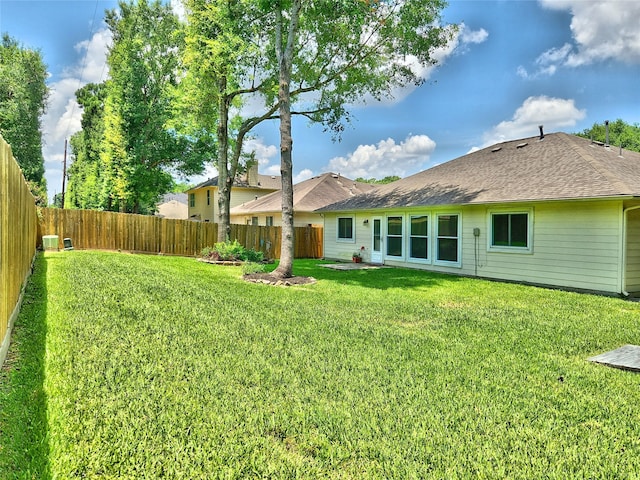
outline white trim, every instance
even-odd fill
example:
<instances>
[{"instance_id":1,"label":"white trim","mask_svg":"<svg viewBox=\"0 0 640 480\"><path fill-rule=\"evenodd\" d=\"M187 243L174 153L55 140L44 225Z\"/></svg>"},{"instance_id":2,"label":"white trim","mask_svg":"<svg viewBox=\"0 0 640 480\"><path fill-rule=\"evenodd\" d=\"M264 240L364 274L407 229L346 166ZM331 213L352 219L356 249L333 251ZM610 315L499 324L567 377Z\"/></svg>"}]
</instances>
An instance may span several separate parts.
<instances>
[{"instance_id":1,"label":"white trim","mask_svg":"<svg viewBox=\"0 0 640 480\"><path fill-rule=\"evenodd\" d=\"M533 254L533 223L534 210L531 206L527 208L493 208L487 210L487 251L490 252L525 254ZM505 215L509 214L527 214L527 247L509 246L497 246L492 244L493 240L493 223L492 221L493 215Z\"/></svg>"},{"instance_id":2,"label":"white trim","mask_svg":"<svg viewBox=\"0 0 640 480\"><path fill-rule=\"evenodd\" d=\"M401 261L405 262L406 252L406 247L405 243L406 239L406 222L405 220L406 214L402 213L396 214L385 215L385 226L384 230L385 234L386 245L383 250L383 258L392 260ZM389 218L400 218L402 223L401 226L401 232L400 236L401 244L401 256L390 255L388 252L389 244L389 235L388 222ZM393 235L394 239L398 237L397 235Z\"/></svg>"},{"instance_id":3,"label":"white trim","mask_svg":"<svg viewBox=\"0 0 640 480\"><path fill-rule=\"evenodd\" d=\"M444 211L435 213L435 221L433 221L433 230L434 258L433 265L456 267L461 268L462 264L462 213L459 211L456 212L452 211L448 212ZM457 218L457 235L455 238L457 243L457 261L439 260L438 257L438 241L440 237L438 234L438 223L439 217L446 216L451 216L456 214ZM441 237L444 238L454 238L454 237Z\"/></svg>"},{"instance_id":4,"label":"white trim","mask_svg":"<svg viewBox=\"0 0 640 480\"><path fill-rule=\"evenodd\" d=\"M356 228L355 215L341 215L343 216L338 215L336 218L336 243L344 243L355 244L356 236ZM339 226L340 220L344 218L350 218L352 222L351 228L352 232L352 238L346 238L348 237L342 238L340 236L340 230Z\"/></svg>"},{"instance_id":5,"label":"white trim","mask_svg":"<svg viewBox=\"0 0 640 480\"><path fill-rule=\"evenodd\" d=\"M427 265L432 263L433 256L432 252L434 251L433 237L431 233L432 216L430 212L407 213L407 238L406 242L407 246L407 263L425 264ZM427 246L427 258L415 257L411 257L411 240L412 236L411 231L411 220L415 217L426 217L427 221L427 232L426 236ZM417 238L423 238L421 235Z\"/></svg>"}]
</instances>

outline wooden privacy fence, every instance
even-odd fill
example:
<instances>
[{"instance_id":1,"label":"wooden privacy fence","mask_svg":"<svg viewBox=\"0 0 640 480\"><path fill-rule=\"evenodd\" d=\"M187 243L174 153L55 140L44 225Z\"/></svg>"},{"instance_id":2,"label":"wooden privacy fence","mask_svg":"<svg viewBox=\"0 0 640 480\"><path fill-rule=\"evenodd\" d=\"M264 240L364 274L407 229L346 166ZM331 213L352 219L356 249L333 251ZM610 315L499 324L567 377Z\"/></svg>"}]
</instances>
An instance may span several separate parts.
<instances>
[{"instance_id":1,"label":"wooden privacy fence","mask_svg":"<svg viewBox=\"0 0 640 480\"><path fill-rule=\"evenodd\" d=\"M10 147L0 135L0 342L0 365L3 364L9 346L11 329L19 311L23 288L28 278L36 249L38 219L35 200L31 194L20 169L12 154Z\"/></svg>"},{"instance_id":2,"label":"wooden privacy fence","mask_svg":"<svg viewBox=\"0 0 640 480\"><path fill-rule=\"evenodd\" d=\"M217 224L213 223L168 219L150 216L87 210L75 210L43 208L41 217L40 235L58 235L59 248L63 248L64 238L70 238L75 249L122 250L126 251L187 256L197 256L203 248L213 246L217 241ZM268 258L280 258L281 228L245 225L231 225L231 240L237 239L243 246L264 252ZM321 227L296 227L295 232L295 248L294 257L299 258L321 258L323 249L322 241L323 235Z\"/></svg>"}]
</instances>

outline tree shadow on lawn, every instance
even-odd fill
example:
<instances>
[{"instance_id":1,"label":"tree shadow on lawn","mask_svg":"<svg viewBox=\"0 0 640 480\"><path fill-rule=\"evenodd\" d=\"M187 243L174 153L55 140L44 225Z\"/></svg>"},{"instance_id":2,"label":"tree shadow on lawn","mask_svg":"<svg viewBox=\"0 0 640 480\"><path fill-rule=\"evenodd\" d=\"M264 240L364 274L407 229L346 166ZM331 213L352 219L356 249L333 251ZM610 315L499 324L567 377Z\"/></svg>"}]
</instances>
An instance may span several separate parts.
<instances>
[{"instance_id":1,"label":"tree shadow on lawn","mask_svg":"<svg viewBox=\"0 0 640 480\"><path fill-rule=\"evenodd\" d=\"M20 312L14 325L10 346L6 360L0 371L0 478L6 479L17 478L25 478L50 479L48 434L47 399L44 389L45 369L47 290L46 285L47 261L40 252L35 262L34 270L26 287Z\"/></svg>"},{"instance_id":2,"label":"tree shadow on lawn","mask_svg":"<svg viewBox=\"0 0 640 480\"><path fill-rule=\"evenodd\" d=\"M331 264L336 262L312 260L301 260L294 263L294 274L301 276L311 276L319 280L329 280L345 285L354 285L381 290L396 288L409 288L430 287L449 282L457 282L465 277L443 274L424 270L403 268L404 267L387 267L375 269L338 270L323 267L322 264Z\"/></svg>"}]
</instances>

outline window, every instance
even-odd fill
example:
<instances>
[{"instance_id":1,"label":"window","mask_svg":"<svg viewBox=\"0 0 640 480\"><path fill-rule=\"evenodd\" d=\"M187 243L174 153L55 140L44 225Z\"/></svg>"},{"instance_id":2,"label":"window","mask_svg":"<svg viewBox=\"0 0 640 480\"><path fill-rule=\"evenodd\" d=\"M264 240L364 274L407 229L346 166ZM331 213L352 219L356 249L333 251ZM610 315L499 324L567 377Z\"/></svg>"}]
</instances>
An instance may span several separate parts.
<instances>
[{"instance_id":1,"label":"window","mask_svg":"<svg viewBox=\"0 0 640 480\"><path fill-rule=\"evenodd\" d=\"M207 190L207 206L211 205L210 204L210 192L211 194L210 190Z\"/></svg>"},{"instance_id":2,"label":"window","mask_svg":"<svg viewBox=\"0 0 640 480\"><path fill-rule=\"evenodd\" d=\"M353 217L338 217L338 240L349 240L354 241L353 228L353 221L354 221Z\"/></svg>"},{"instance_id":3,"label":"window","mask_svg":"<svg viewBox=\"0 0 640 480\"><path fill-rule=\"evenodd\" d=\"M273 216L267 216L266 219L266 226L273 226Z\"/></svg>"},{"instance_id":4,"label":"window","mask_svg":"<svg viewBox=\"0 0 640 480\"><path fill-rule=\"evenodd\" d=\"M410 258L427 260L429 257L428 241L429 243L428 232L428 216L425 215L421 216L411 216L410 233L410 252L409 254Z\"/></svg>"},{"instance_id":5,"label":"window","mask_svg":"<svg viewBox=\"0 0 640 480\"><path fill-rule=\"evenodd\" d=\"M387 250L386 254L389 256L402 257L403 253L402 249L403 237L403 220L401 216L394 216L392 217L387 217Z\"/></svg>"},{"instance_id":6,"label":"window","mask_svg":"<svg viewBox=\"0 0 640 480\"><path fill-rule=\"evenodd\" d=\"M189 196L189 207L195 207L195 195L194 193L190 193Z\"/></svg>"},{"instance_id":7,"label":"window","mask_svg":"<svg viewBox=\"0 0 640 480\"><path fill-rule=\"evenodd\" d=\"M437 260L444 262L453 262L457 263L459 254L458 221L459 216L456 214L451 215L438 215L437 220Z\"/></svg>"},{"instance_id":8,"label":"window","mask_svg":"<svg viewBox=\"0 0 640 480\"><path fill-rule=\"evenodd\" d=\"M251 225L254 226L258 226L258 218L257 216L253 216L251 220Z\"/></svg>"},{"instance_id":9,"label":"window","mask_svg":"<svg viewBox=\"0 0 640 480\"><path fill-rule=\"evenodd\" d=\"M491 213L491 247L511 247L529 249L529 213Z\"/></svg>"}]
</instances>

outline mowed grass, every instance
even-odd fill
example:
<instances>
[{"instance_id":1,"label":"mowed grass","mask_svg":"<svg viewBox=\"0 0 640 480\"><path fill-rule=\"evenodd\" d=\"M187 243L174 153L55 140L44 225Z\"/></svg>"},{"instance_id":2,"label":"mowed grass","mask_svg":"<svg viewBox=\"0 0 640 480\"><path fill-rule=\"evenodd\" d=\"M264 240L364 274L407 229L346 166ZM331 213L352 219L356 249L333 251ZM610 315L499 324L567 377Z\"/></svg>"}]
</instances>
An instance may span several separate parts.
<instances>
[{"instance_id":1,"label":"mowed grass","mask_svg":"<svg viewBox=\"0 0 640 480\"><path fill-rule=\"evenodd\" d=\"M16 438L28 420L25 416L0 414L0 478L168 478L172 479L257 478L635 478L640 470L640 375L589 363L585 358L629 343L640 344L640 305L619 299L397 269L338 272L320 267L317 261L296 261L295 274L316 276L318 284L286 288L243 282L240 267L213 266L185 258L74 251L41 256L30 288L40 287L47 299L38 309L25 308L16 327L19 351L0 381L0 411L34 408L37 424L30 437ZM43 368L34 385L24 387L20 364L39 357ZM30 322L46 326L38 347L22 346ZM36 392L36 408L25 402L25 391Z\"/></svg>"}]
</instances>

